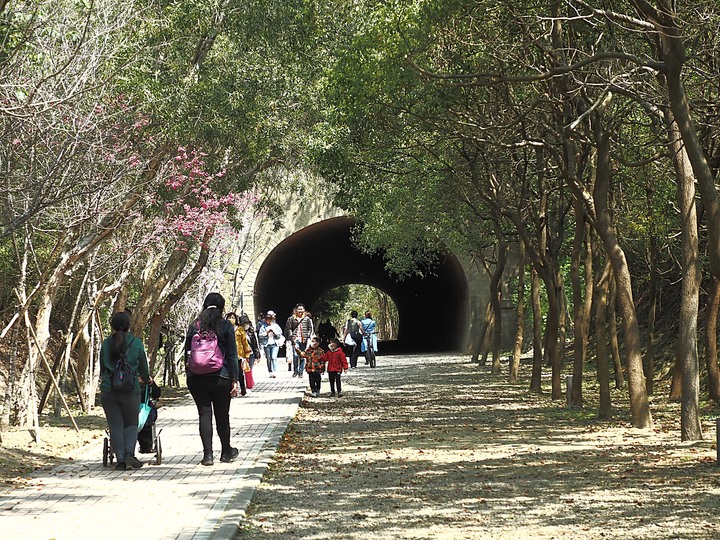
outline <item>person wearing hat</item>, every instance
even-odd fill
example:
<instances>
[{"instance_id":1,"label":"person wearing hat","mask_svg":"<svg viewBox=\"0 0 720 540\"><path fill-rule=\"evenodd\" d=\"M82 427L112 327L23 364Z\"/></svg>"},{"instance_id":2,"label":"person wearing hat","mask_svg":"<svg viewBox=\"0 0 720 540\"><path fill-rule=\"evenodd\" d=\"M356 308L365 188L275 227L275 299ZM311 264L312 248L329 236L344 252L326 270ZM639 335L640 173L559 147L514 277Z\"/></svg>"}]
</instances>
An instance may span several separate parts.
<instances>
[{"instance_id":1,"label":"person wearing hat","mask_svg":"<svg viewBox=\"0 0 720 540\"><path fill-rule=\"evenodd\" d=\"M265 313L265 318L259 328L258 335L259 341L266 357L268 373L271 378L275 378L277 370L277 360L279 348L283 345L284 341L282 330L276 321L276 314L272 309Z\"/></svg>"}]
</instances>

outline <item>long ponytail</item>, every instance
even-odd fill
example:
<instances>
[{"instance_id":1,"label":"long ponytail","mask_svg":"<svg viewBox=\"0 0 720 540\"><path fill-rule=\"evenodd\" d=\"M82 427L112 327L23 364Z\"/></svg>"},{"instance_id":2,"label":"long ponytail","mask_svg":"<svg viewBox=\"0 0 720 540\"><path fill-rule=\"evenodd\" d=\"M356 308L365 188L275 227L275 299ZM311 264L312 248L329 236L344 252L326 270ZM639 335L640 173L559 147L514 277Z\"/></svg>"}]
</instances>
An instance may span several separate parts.
<instances>
[{"instance_id":1,"label":"long ponytail","mask_svg":"<svg viewBox=\"0 0 720 540\"><path fill-rule=\"evenodd\" d=\"M125 341L130 325L130 315L126 312L117 312L111 317L110 325L113 332L110 343L110 359L114 362L119 358L121 354L125 352Z\"/></svg>"}]
</instances>

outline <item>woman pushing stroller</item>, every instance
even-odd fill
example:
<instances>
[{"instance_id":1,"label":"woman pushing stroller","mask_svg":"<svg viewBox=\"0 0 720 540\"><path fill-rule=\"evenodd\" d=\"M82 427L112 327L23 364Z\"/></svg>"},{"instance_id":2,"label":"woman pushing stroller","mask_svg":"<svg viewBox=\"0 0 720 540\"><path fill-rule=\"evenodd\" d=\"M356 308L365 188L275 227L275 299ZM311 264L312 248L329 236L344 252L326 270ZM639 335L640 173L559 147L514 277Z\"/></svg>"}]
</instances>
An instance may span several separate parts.
<instances>
[{"instance_id":1,"label":"woman pushing stroller","mask_svg":"<svg viewBox=\"0 0 720 540\"><path fill-rule=\"evenodd\" d=\"M140 468L144 465L134 456L138 433L138 423L140 404L140 382L151 382L146 353L142 342L130 333L130 315L125 312L118 312L112 315L110 324L113 333L102 342L100 350L101 368L101 402L107 419L111 443L117 459L116 470L125 470L129 467ZM119 388L114 381L119 364L126 364L130 382L128 388Z\"/></svg>"}]
</instances>

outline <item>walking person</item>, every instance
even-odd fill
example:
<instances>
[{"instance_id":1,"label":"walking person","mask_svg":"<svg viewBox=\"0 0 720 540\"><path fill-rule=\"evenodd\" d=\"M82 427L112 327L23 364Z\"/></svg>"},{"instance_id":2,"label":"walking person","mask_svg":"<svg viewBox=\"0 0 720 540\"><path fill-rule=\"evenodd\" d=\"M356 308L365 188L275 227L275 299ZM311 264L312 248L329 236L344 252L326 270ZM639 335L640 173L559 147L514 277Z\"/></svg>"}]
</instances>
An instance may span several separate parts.
<instances>
[{"instance_id":1,"label":"walking person","mask_svg":"<svg viewBox=\"0 0 720 540\"><path fill-rule=\"evenodd\" d=\"M138 421L141 397L140 382L151 383L146 353L142 342L130 333L130 315L126 312L118 312L112 315L110 323L112 334L103 341L100 349L101 371L101 403L107 419L111 444L116 456L116 470L125 470L129 467L140 468L144 465L135 456L135 450L138 434ZM113 388L113 374L118 363L123 357L132 372L133 381L129 390L124 391Z\"/></svg>"},{"instance_id":2,"label":"walking person","mask_svg":"<svg viewBox=\"0 0 720 540\"><path fill-rule=\"evenodd\" d=\"M296 317L297 309L293 307L292 314L288 318L283 328L284 332L283 336L288 339L287 340L288 345L285 349L285 356L287 363L288 371L293 373L293 377L297 376L293 367L293 362L295 358L295 354L289 350L292 348L292 339L287 337L288 326L291 322L292 318Z\"/></svg>"},{"instance_id":3,"label":"walking person","mask_svg":"<svg viewBox=\"0 0 720 540\"><path fill-rule=\"evenodd\" d=\"M304 303L297 303L292 314L286 322L284 333L286 340L291 346L293 357L293 377L302 377L305 370L305 359L299 354L306 349L314 332L312 320L306 315Z\"/></svg>"},{"instance_id":4,"label":"walking person","mask_svg":"<svg viewBox=\"0 0 720 540\"><path fill-rule=\"evenodd\" d=\"M362 336L361 329L361 324L358 318L358 314L357 310L352 310L350 316L344 328L343 338L344 342L349 334L354 342L352 346L348 345L350 354L350 368L357 368L357 361L361 351Z\"/></svg>"},{"instance_id":5,"label":"walking person","mask_svg":"<svg viewBox=\"0 0 720 540\"><path fill-rule=\"evenodd\" d=\"M372 313L369 311L365 311L365 317L360 321L361 327L361 331L364 337L362 341L361 352L365 354L366 361L364 363L369 364L367 350L369 341L373 352L377 353L377 323L372 318Z\"/></svg>"},{"instance_id":6,"label":"walking person","mask_svg":"<svg viewBox=\"0 0 720 540\"><path fill-rule=\"evenodd\" d=\"M238 449L231 446L230 437L231 430L229 415L231 399L239 394L246 395L245 382L239 368L234 326L230 321L223 319L224 299L219 293L210 293L206 297L199 315L188 328L184 348L187 361L187 386L197 406L199 419L199 430L203 448L202 465L210 466L214 464L213 447L213 414L215 419L215 427L221 443L220 462L231 462L238 456Z\"/></svg>"},{"instance_id":7,"label":"walking person","mask_svg":"<svg viewBox=\"0 0 720 540\"><path fill-rule=\"evenodd\" d=\"M259 326L258 335L260 345L263 349L266 359L268 372L270 378L275 378L277 371L277 360L279 348L283 345L285 340L282 330L276 321L276 313L272 310L268 310L263 321Z\"/></svg>"},{"instance_id":8,"label":"walking person","mask_svg":"<svg viewBox=\"0 0 720 540\"><path fill-rule=\"evenodd\" d=\"M320 346L320 342L318 337L312 337L309 346L305 351L300 353L302 357L306 359L306 364L305 368L308 375L311 394L314 397L319 397L321 388L321 378L325 370L326 359L325 358L325 352Z\"/></svg>"},{"instance_id":9,"label":"walking person","mask_svg":"<svg viewBox=\"0 0 720 540\"><path fill-rule=\"evenodd\" d=\"M235 328L238 326L238 321L237 316L235 312L229 312L225 315L225 319L231 322Z\"/></svg>"},{"instance_id":10,"label":"walking person","mask_svg":"<svg viewBox=\"0 0 720 540\"><path fill-rule=\"evenodd\" d=\"M239 323L246 332L249 345L252 352L248 358L249 363L251 368L253 368L256 360L261 359L261 354L257 334L255 328L254 328L248 315L244 314L239 317Z\"/></svg>"},{"instance_id":11,"label":"walking person","mask_svg":"<svg viewBox=\"0 0 720 540\"><path fill-rule=\"evenodd\" d=\"M245 380L245 386L247 391L254 387L254 381L252 375L252 366L250 363L250 358L253 354L250 344L247 332L249 325L243 325L239 317L235 316L237 321L235 329L235 336L236 346L240 367L241 375Z\"/></svg>"},{"instance_id":12,"label":"walking person","mask_svg":"<svg viewBox=\"0 0 720 540\"><path fill-rule=\"evenodd\" d=\"M328 372L331 394L333 396L342 397L342 390L341 377L342 373L346 372L348 368L348 364L347 359L341 347L338 339L332 338L329 343L329 351L325 353L326 367Z\"/></svg>"},{"instance_id":13,"label":"walking person","mask_svg":"<svg viewBox=\"0 0 720 540\"><path fill-rule=\"evenodd\" d=\"M337 330L332 324L329 318L325 322L321 322L318 326L318 335L320 338L320 346L323 348L327 348L330 339L332 338L339 337Z\"/></svg>"}]
</instances>

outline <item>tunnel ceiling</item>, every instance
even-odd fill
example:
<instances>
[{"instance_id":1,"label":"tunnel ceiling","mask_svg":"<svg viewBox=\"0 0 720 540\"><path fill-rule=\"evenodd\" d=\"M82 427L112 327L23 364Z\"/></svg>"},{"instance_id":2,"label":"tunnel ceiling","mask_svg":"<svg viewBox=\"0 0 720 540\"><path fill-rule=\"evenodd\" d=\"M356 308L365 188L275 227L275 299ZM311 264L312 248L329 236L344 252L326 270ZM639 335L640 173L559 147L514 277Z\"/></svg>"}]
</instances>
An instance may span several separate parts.
<instances>
[{"instance_id":1,"label":"tunnel ceiling","mask_svg":"<svg viewBox=\"0 0 720 540\"><path fill-rule=\"evenodd\" d=\"M398 282L386 273L382 257L364 255L351 242L351 230L355 223L353 218L341 217L326 220L302 229L281 242L268 256L260 268L254 289L256 309L263 312L271 309L278 313L278 321L282 326L296 303L302 302L312 311L313 303L328 291L345 284L364 284L378 288L390 295L396 304L399 312L398 351L427 351L460 350L467 325L467 284L464 272L455 256L448 254L433 276L422 278L414 277Z\"/></svg>"}]
</instances>

